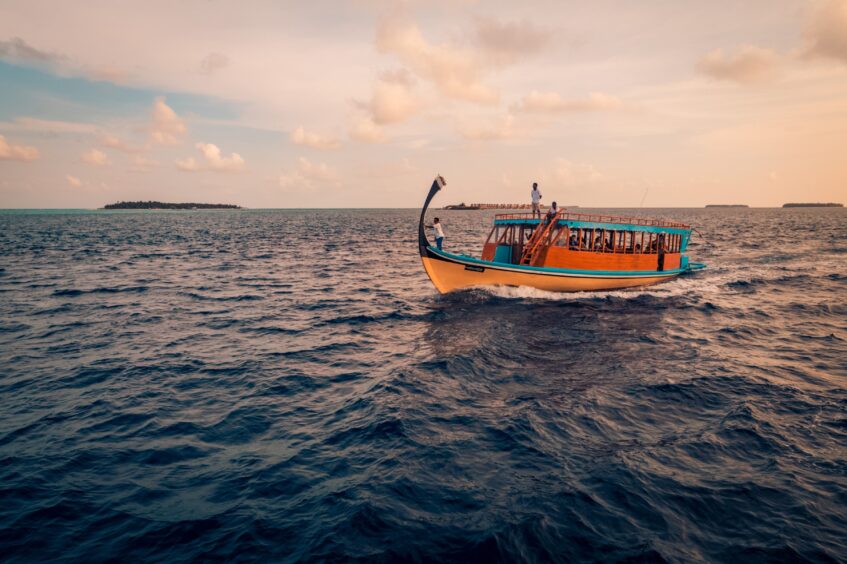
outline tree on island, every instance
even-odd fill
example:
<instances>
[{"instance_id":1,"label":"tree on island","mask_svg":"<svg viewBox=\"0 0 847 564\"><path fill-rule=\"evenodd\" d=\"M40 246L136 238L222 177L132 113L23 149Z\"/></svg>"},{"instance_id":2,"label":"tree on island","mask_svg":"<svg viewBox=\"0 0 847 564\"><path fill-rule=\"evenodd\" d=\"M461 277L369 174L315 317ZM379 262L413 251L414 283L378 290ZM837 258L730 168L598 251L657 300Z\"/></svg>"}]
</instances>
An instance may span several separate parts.
<instances>
[{"instance_id":1,"label":"tree on island","mask_svg":"<svg viewBox=\"0 0 847 564\"><path fill-rule=\"evenodd\" d=\"M172 209L176 210L195 209L241 209L239 205L225 204L191 203L169 203L153 201L122 202L105 205L103 209L109 210L132 209Z\"/></svg>"}]
</instances>

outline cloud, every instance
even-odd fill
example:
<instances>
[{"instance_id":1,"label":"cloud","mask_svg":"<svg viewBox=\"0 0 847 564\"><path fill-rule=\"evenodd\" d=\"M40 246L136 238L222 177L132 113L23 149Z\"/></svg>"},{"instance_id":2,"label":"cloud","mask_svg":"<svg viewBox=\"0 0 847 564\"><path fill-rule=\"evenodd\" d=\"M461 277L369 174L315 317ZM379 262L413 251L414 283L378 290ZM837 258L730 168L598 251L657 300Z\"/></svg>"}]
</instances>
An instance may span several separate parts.
<instances>
[{"instance_id":1,"label":"cloud","mask_svg":"<svg viewBox=\"0 0 847 564\"><path fill-rule=\"evenodd\" d=\"M395 54L402 63L418 76L430 82L443 94L449 97L482 104L492 104L497 102L499 97L497 92L481 83L480 76L483 70L482 62L477 54L470 50L449 44L435 45L431 44L424 38L416 25L397 19L387 19L382 21L377 30L376 44L379 52Z\"/></svg>"},{"instance_id":2,"label":"cloud","mask_svg":"<svg viewBox=\"0 0 847 564\"><path fill-rule=\"evenodd\" d=\"M526 56L534 54L544 49L549 43L552 33L548 30L540 28L525 20L516 22L503 22L490 18L479 18L476 22L475 36L476 42L492 63L498 65L511 64Z\"/></svg>"},{"instance_id":3,"label":"cloud","mask_svg":"<svg viewBox=\"0 0 847 564\"><path fill-rule=\"evenodd\" d=\"M237 153L231 153L229 157L222 156L221 151L216 145L209 143L198 143L194 146L201 152L206 164L202 164L192 157L175 161L175 163L178 169L185 172L192 172L204 170L219 172L239 172L244 170L245 162L243 158Z\"/></svg>"},{"instance_id":4,"label":"cloud","mask_svg":"<svg viewBox=\"0 0 847 564\"><path fill-rule=\"evenodd\" d=\"M177 115L175 111L166 104L165 98L160 96L155 99L153 110L152 124L150 130L150 138L154 143L164 145L174 145L182 143L181 138L187 133L187 128L183 120Z\"/></svg>"},{"instance_id":5,"label":"cloud","mask_svg":"<svg viewBox=\"0 0 847 564\"><path fill-rule=\"evenodd\" d=\"M176 166L180 171L189 172L193 172L201 170L201 167L193 157L188 157L188 158L175 161Z\"/></svg>"},{"instance_id":6,"label":"cloud","mask_svg":"<svg viewBox=\"0 0 847 564\"><path fill-rule=\"evenodd\" d=\"M200 68L201 73L209 75L228 66L229 64L229 59L226 55L215 52L209 54L201 61Z\"/></svg>"},{"instance_id":7,"label":"cloud","mask_svg":"<svg viewBox=\"0 0 847 564\"><path fill-rule=\"evenodd\" d=\"M579 99L564 99L557 93L532 91L529 95L525 96L515 109L531 112L546 112L555 113L603 111L616 110L623 107L623 103L619 98L601 93L592 93L587 98Z\"/></svg>"},{"instance_id":8,"label":"cloud","mask_svg":"<svg viewBox=\"0 0 847 564\"><path fill-rule=\"evenodd\" d=\"M92 148L91 150L85 153L81 157L82 161L94 166L104 166L110 164L110 162L107 155L98 149Z\"/></svg>"},{"instance_id":9,"label":"cloud","mask_svg":"<svg viewBox=\"0 0 847 564\"><path fill-rule=\"evenodd\" d=\"M131 145L125 142L116 136L108 134L102 134L100 138L100 142L102 146L127 153L136 153L144 151L146 148Z\"/></svg>"},{"instance_id":10,"label":"cloud","mask_svg":"<svg viewBox=\"0 0 847 564\"><path fill-rule=\"evenodd\" d=\"M74 188L78 188L82 186L83 182L78 178L69 174L65 176L65 178L68 184Z\"/></svg>"},{"instance_id":11,"label":"cloud","mask_svg":"<svg viewBox=\"0 0 847 564\"><path fill-rule=\"evenodd\" d=\"M130 172L137 172L141 173L150 171L153 168L158 165L157 161L150 159L141 155L135 155L132 160L132 164L130 168Z\"/></svg>"},{"instance_id":12,"label":"cloud","mask_svg":"<svg viewBox=\"0 0 847 564\"><path fill-rule=\"evenodd\" d=\"M19 37L14 37L7 41L0 41L0 58L16 64L30 65L38 67L45 67L61 75L83 76L95 81L124 82L128 77L126 72L110 65L86 65L58 53L45 51L34 47Z\"/></svg>"},{"instance_id":13,"label":"cloud","mask_svg":"<svg viewBox=\"0 0 847 564\"><path fill-rule=\"evenodd\" d=\"M342 144L336 139L329 137L322 136L316 133L306 131L301 125L290 134L291 141L296 144L322 150L338 149Z\"/></svg>"},{"instance_id":14,"label":"cloud","mask_svg":"<svg viewBox=\"0 0 847 564\"><path fill-rule=\"evenodd\" d=\"M66 60L64 56L54 53L43 51L35 48L19 37L14 37L7 41L0 41L0 58L19 63L48 65L57 63Z\"/></svg>"},{"instance_id":15,"label":"cloud","mask_svg":"<svg viewBox=\"0 0 847 564\"><path fill-rule=\"evenodd\" d=\"M459 134L466 139L471 140L486 141L511 139L519 136L519 132L515 124L515 117L511 114L507 114L495 119L486 118L482 120L470 121L464 121L458 125Z\"/></svg>"},{"instance_id":16,"label":"cloud","mask_svg":"<svg viewBox=\"0 0 847 564\"><path fill-rule=\"evenodd\" d=\"M243 170L245 163L244 159L237 153L233 153L228 157L223 157L220 150L216 145L212 144L197 143L196 146L204 156L209 166L212 170L228 172L237 172Z\"/></svg>"},{"instance_id":17,"label":"cloud","mask_svg":"<svg viewBox=\"0 0 847 564\"><path fill-rule=\"evenodd\" d=\"M129 80L130 76L128 72L124 70L111 65L97 65L92 67L87 66L79 69L75 74L82 74L92 80L96 81L111 82L120 84L125 83Z\"/></svg>"},{"instance_id":18,"label":"cloud","mask_svg":"<svg viewBox=\"0 0 847 564\"><path fill-rule=\"evenodd\" d=\"M0 135L0 160L33 161L39 158L39 150L32 146L9 144L3 135Z\"/></svg>"},{"instance_id":19,"label":"cloud","mask_svg":"<svg viewBox=\"0 0 847 564\"><path fill-rule=\"evenodd\" d=\"M847 0L829 0L823 3L807 27L805 33L808 44L806 55L834 59L847 63Z\"/></svg>"},{"instance_id":20,"label":"cloud","mask_svg":"<svg viewBox=\"0 0 847 564\"><path fill-rule=\"evenodd\" d=\"M282 189L301 188L309 189L314 187L318 184L327 184L336 185L340 182L338 176L333 169L324 163L314 163L304 157L299 157L297 165L295 169L281 173L277 182Z\"/></svg>"},{"instance_id":21,"label":"cloud","mask_svg":"<svg viewBox=\"0 0 847 564\"><path fill-rule=\"evenodd\" d=\"M602 179L602 176L593 165L585 164L575 163L563 158L557 158L554 162L550 176L551 181L562 186L567 187L583 186L594 183Z\"/></svg>"},{"instance_id":22,"label":"cloud","mask_svg":"<svg viewBox=\"0 0 847 564\"><path fill-rule=\"evenodd\" d=\"M350 133L350 137L355 140L366 143L381 143L385 141L386 137L382 129L369 117L364 117L357 120L351 128Z\"/></svg>"},{"instance_id":23,"label":"cloud","mask_svg":"<svg viewBox=\"0 0 847 564\"><path fill-rule=\"evenodd\" d=\"M423 107L423 102L414 94L412 83L399 80L387 80L385 76L375 82L371 101L359 105L369 113L371 118L374 123L381 125L403 122L412 116Z\"/></svg>"},{"instance_id":24,"label":"cloud","mask_svg":"<svg viewBox=\"0 0 847 564\"><path fill-rule=\"evenodd\" d=\"M0 129L5 130L26 131L52 133L95 133L99 128L94 124L75 122L46 120L28 117L20 117L11 122L0 122Z\"/></svg>"},{"instance_id":25,"label":"cloud","mask_svg":"<svg viewBox=\"0 0 847 564\"><path fill-rule=\"evenodd\" d=\"M709 53L697 63L697 70L703 74L715 79L730 81L742 84L752 84L764 82L776 77L779 61L778 57L773 51L755 46L743 46L734 54L724 54L723 49L717 49Z\"/></svg>"}]
</instances>

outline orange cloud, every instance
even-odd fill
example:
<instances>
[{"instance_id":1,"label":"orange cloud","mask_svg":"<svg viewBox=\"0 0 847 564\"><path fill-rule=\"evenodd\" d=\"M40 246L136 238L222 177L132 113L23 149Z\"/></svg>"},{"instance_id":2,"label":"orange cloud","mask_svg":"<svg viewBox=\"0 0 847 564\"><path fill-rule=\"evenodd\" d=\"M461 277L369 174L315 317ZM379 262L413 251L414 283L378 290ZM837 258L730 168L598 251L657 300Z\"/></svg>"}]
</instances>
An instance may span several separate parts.
<instances>
[{"instance_id":1,"label":"orange cloud","mask_svg":"<svg viewBox=\"0 0 847 564\"><path fill-rule=\"evenodd\" d=\"M450 97L472 102L486 104L497 103L499 96L496 91L480 83L482 64L476 54L469 50L446 44L433 45L424 38L417 26L411 23L394 19L386 19L378 27L376 44L379 51L396 55L402 63L416 75L430 82L443 94Z\"/></svg>"},{"instance_id":2,"label":"orange cloud","mask_svg":"<svg viewBox=\"0 0 847 564\"><path fill-rule=\"evenodd\" d=\"M219 147L210 143L197 143L195 146L203 156L206 164L202 164L192 157L175 161L175 163L178 169L185 172L194 172L204 170L219 172L239 172L245 169L245 160L237 153L231 153L229 157L223 156Z\"/></svg>"},{"instance_id":3,"label":"orange cloud","mask_svg":"<svg viewBox=\"0 0 847 564\"><path fill-rule=\"evenodd\" d=\"M324 163L314 163L304 157L299 157L297 167L293 170L287 171L280 174L278 181L280 187L284 189L299 188L309 189L314 188L316 184L328 184L337 185L339 181L338 176L334 170Z\"/></svg>"},{"instance_id":4,"label":"orange cloud","mask_svg":"<svg viewBox=\"0 0 847 564\"><path fill-rule=\"evenodd\" d=\"M519 103L516 109L533 112L549 112L554 113L563 112L583 112L616 110L623 107L623 103L619 98L601 93L593 93L586 98L580 99L563 99L558 93L533 91Z\"/></svg>"},{"instance_id":5,"label":"orange cloud","mask_svg":"<svg viewBox=\"0 0 847 564\"><path fill-rule=\"evenodd\" d=\"M809 45L806 52L808 55L834 59L847 63L847 0L828 0L816 13L806 30L806 35Z\"/></svg>"},{"instance_id":6,"label":"orange cloud","mask_svg":"<svg viewBox=\"0 0 847 564\"><path fill-rule=\"evenodd\" d=\"M290 140L296 144L322 150L328 150L340 148L341 144L337 139L320 135L316 133L307 131L302 126L298 126L290 135Z\"/></svg>"},{"instance_id":7,"label":"orange cloud","mask_svg":"<svg viewBox=\"0 0 847 564\"><path fill-rule=\"evenodd\" d=\"M737 82L743 84L751 84L765 82L775 77L779 62L778 57L773 51L755 46L743 46L734 54L725 54L722 49L717 49L711 52L698 62L697 69L703 74L715 79Z\"/></svg>"},{"instance_id":8,"label":"orange cloud","mask_svg":"<svg viewBox=\"0 0 847 564\"><path fill-rule=\"evenodd\" d=\"M350 137L358 141L366 143L380 143L385 141L386 137L382 129L369 117L364 117L357 120L352 127L350 131Z\"/></svg>"},{"instance_id":9,"label":"orange cloud","mask_svg":"<svg viewBox=\"0 0 847 564\"><path fill-rule=\"evenodd\" d=\"M35 147L23 145L17 145L8 143L3 135L0 135L0 160L33 161L39 158L39 151Z\"/></svg>"},{"instance_id":10,"label":"orange cloud","mask_svg":"<svg viewBox=\"0 0 847 564\"><path fill-rule=\"evenodd\" d=\"M82 161L94 166L104 166L110 164L110 162L107 155L101 151L97 149L92 148L91 150L85 153L81 157Z\"/></svg>"},{"instance_id":11,"label":"orange cloud","mask_svg":"<svg viewBox=\"0 0 847 564\"><path fill-rule=\"evenodd\" d=\"M155 99L153 110L153 117L150 132L151 139L154 143L164 145L176 145L182 142L181 138L187 133L187 128L183 120L177 115L175 111L166 104L165 98L160 96Z\"/></svg>"}]
</instances>

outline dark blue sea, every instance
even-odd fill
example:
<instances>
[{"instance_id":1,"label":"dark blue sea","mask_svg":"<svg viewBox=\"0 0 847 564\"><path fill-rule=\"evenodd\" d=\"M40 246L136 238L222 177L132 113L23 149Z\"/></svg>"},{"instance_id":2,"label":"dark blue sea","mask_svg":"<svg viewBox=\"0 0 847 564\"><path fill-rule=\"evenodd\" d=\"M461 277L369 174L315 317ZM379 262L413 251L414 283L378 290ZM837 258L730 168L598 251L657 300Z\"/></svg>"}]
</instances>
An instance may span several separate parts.
<instances>
[{"instance_id":1,"label":"dark blue sea","mask_svg":"<svg viewBox=\"0 0 847 564\"><path fill-rule=\"evenodd\" d=\"M158 212L0 212L0 559L6 562L407 561L847 562L847 209L647 209L605 211L665 217L692 223L700 232L688 254L710 268L663 285L637 291L560 295L525 289L490 288L438 296L421 268L416 245L417 210L273 210ZM493 213L441 211L448 250L478 254Z\"/></svg>"}]
</instances>

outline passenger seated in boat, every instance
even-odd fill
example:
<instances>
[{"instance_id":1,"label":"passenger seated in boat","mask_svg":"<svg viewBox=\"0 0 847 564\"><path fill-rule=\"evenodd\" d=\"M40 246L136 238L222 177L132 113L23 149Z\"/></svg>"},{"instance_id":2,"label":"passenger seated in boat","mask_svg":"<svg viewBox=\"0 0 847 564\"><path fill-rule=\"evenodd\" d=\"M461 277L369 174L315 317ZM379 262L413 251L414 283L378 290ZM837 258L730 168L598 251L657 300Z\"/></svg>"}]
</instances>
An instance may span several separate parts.
<instances>
[{"instance_id":1,"label":"passenger seated in boat","mask_svg":"<svg viewBox=\"0 0 847 564\"><path fill-rule=\"evenodd\" d=\"M635 252L637 253L641 253L641 244L639 243L638 242L635 246Z\"/></svg>"},{"instance_id":2,"label":"passenger seated in boat","mask_svg":"<svg viewBox=\"0 0 847 564\"><path fill-rule=\"evenodd\" d=\"M576 233L571 233L568 244L570 249L577 249L579 246L579 240Z\"/></svg>"},{"instance_id":3,"label":"passenger seated in boat","mask_svg":"<svg viewBox=\"0 0 847 564\"><path fill-rule=\"evenodd\" d=\"M613 252L614 249L610 240L611 239L606 239L605 242L604 247L604 251L609 252Z\"/></svg>"}]
</instances>

